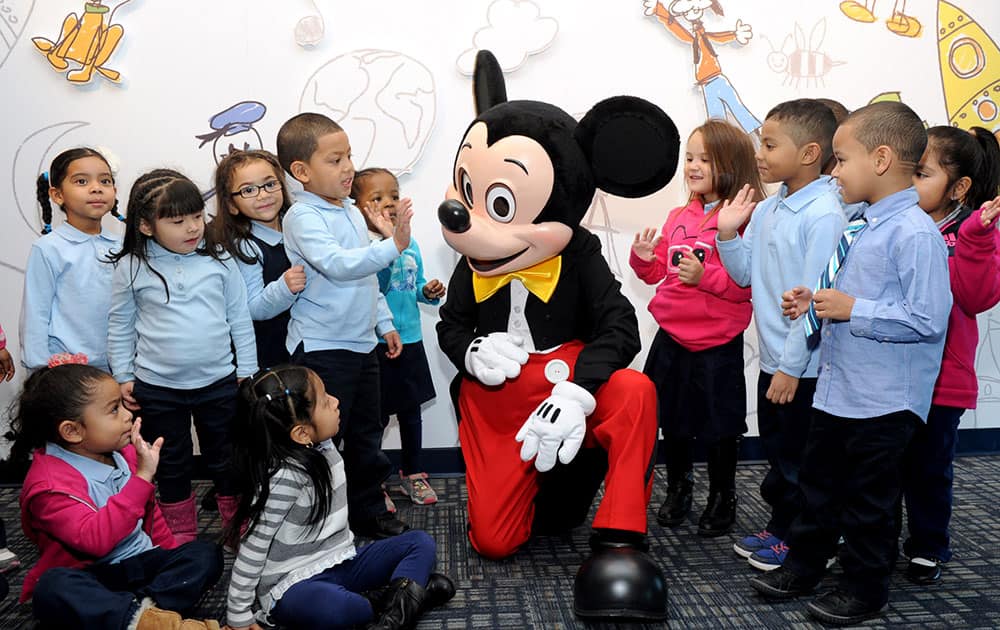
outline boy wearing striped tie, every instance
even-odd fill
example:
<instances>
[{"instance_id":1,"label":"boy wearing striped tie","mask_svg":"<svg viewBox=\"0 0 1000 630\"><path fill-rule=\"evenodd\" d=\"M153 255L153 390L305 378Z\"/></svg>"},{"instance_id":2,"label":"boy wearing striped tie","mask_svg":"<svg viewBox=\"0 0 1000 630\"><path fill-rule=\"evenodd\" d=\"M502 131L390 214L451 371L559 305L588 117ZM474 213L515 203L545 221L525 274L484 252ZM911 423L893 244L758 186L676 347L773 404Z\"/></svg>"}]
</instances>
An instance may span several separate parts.
<instances>
[{"instance_id":1,"label":"boy wearing striped tie","mask_svg":"<svg viewBox=\"0 0 1000 630\"><path fill-rule=\"evenodd\" d=\"M821 175L822 166L832 157L832 139L838 123L827 106L811 99L800 99L779 104L768 113L761 131L761 145L756 154L758 170L764 183L781 183L779 190L753 210L752 195L739 195L718 212L717 250L730 277L741 286L750 286L760 351L760 369L757 388L757 415L759 434L770 467L760 486L760 494L772 510L766 526L734 543L734 551L757 569L768 571L780 567L787 554L787 530L804 505L798 482L800 464L808 430L819 362L818 352L807 346L803 319L792 321L782 315L781 294L789 287L816 281L842 235L846 221L837 195ZM738 230L749 218L749 223L741 238Z\"/></svg>"},{"instance_id":2,"label":"boy wearing striped tie","mask_svg":"<svg viewBox=\"0 0 1000 630\"><path fill-rule=\"evenodd\" d=\"M804 329L811 343L818 339L820 363L812 417L798 479L807 505L791 525L786 541L790 550L781 568L750 580L751 586L766 597L785 599L810 593L820 581L841 533L846 541L839 557L843 570L838 587L807 604L810 614L829 624L853 624L879 615L888 601L888 585L897 542L894 508L901 491L900 466L902 454L919 423L926 421L934 385L940 366L951 299L946 249L933 221L919 208L911 177L927 143L920 117L902 103L881 102L857 110L838 129L832 142L838 165L834 171L846 203L868 202L862 222L849 224L825 270L813 287L799 286L783 294L782 309L790 318L806 317Z\"/></svg>"}]
</instances>

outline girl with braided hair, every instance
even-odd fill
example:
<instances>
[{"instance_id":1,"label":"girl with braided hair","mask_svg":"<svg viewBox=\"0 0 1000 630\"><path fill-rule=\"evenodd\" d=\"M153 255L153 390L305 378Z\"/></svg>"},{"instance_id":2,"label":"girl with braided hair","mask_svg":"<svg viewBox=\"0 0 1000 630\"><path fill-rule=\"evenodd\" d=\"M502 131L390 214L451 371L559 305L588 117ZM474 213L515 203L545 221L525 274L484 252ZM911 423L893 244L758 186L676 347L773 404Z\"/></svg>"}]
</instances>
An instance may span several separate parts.
<instances>
[{"instance_id":1,"label":"girl with braided hair","mask_svg":"<svg viewBox=\"0 0 1000 630\"><path fill-rule=\"evenodd\" d=\"M197 526L195 500L192 494L193 448L190 429L192 416L198 436L200 448L216 491L220 515L226 524L238 504L229 472L231 428L236 406L237 380L257 372L255 339L243 280L234 260L219 249L204 247L204 203L196 184L176 170L156 169L137 178L130 193L123 247L111 257L115 264L107 346L111 369L129 409L142 409L144 439L165 438L157 479L163 514L175 536L183 542L195 539Z\"/></svg>"}]
</instances>

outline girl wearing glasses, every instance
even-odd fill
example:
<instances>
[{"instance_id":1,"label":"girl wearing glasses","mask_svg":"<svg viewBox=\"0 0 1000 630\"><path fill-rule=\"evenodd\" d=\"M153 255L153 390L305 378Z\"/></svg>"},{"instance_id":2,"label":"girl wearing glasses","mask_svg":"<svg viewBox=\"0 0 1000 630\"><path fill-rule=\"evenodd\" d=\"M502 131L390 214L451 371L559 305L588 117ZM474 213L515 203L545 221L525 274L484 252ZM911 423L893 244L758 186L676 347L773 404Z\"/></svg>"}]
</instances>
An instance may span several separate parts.
<instances>
[{"instance_id":1,"label":"girl wearing glasses","mask_svg":"<svg viewBox=\"0 0 1000 630\"><path fill-rule=\"evenodd\" d=\"M215 189L218 206L216 215L208 229L207 240L211 246L225 249L237 262L246 285L249 310L253 321L256 339L258 363L262 369L289 362L290 358L285 346L289 317L289 310L306 283L306 273L301 265L292 266L284 250L281 220L293 199L284 184L283 172L277 159L272 153L262 150L232 152L219 163L215 178Z\"/></svg>"}]
</instances>

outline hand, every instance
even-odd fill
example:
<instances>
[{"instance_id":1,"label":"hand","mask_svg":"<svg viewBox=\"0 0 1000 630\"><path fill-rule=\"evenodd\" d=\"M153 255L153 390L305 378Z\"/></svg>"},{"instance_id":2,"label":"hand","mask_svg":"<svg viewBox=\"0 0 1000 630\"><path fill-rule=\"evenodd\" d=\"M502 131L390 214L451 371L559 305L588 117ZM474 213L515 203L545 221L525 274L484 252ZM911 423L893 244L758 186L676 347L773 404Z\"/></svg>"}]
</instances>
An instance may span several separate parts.
<instances>
[{"instance_id":1,"label":"hand","mask_svg":"<svg viewBox=\"0 0 1000 630\"><path fill-rule=\"evenodd\" d=\"M807 312L813 296L811 290L803 286L798 286L783 293L781 305L783 315L793 320L803 315Z\"/></svg>"},{"instance_id":2,"label":"hand","mask_svg":"<svg viewBox=\"0 0 1000 630\"><path fill-rule=\"evenodd\" d=\"M15 365L12 357L8 350L5 348L0 350L0 381L11 381L15 373Z\"/></svg>"},{"instance_id":3,"label":"hand","mask_svg":"<svg viewBox=\"0 0 1000 630\"><path fill-rule=\"evenodd\" d=\"M142 409L133 395L134 381L128 381L130 382L120 383L120 389L121 395L126 408L133 412Z\"/></svg>"},{"instance_id":4,"label":"hand","mask_svg":"<svg viewBox=\"0 0 1000 630\"><path fill-rule=\"evenodd\" d=\"M989 227L994 220L1000 213L1000 195L994 199L983 204L980 217L983 227Z\"/></svg>"},{"instance_id":5,"label":"hand","mask_svg":"<svg viewBox=\"0 0 1000 630\"><path fill-rule=\"evenodd\" d=\"M749 185L744 185L731 202L725 199L717 215L718 235L719 241L729 241L737 236L739 228L743 226L750 217L756 205L753 200L755 192Z\"/></svg>"},{"instance_id":6,"label":"hand","mask_svg":"<svg viewBox=\"0 0 1000 630\"><path fill-rule=\"evenodd\" d=\"M305 288L306 282L306 274L302 265L295 265L286 270L283 275L283 278L288 288L293 294L301 292Z\"/></svg>"},{"instance_id":7,"label":"hand","mask_svg":"<svg viewBox=\"0 0 1000 630\"><path fill-rule=\"evenodd\" d=\"M473 340L465 354L465 369L484 385L495 386L502 384L505 380L515 378L520 374L521 367L528 362L529 354L522 348L523 340L519 337L502 332L496 332Z\"/></svg>"},{"instance_id":8,"label":"hand","mask_svg":"<svg viewBox=\"0 0 1000 630\"><path fill-rule=\"evenodd\" d=\"M160 456L160 451L165 438L159 437L151 444L145 441L140 434L141 426L141 418L136 418L131 429L131 442L135 449L137 458L136 467L136 475L145 480L152 483L154 477L157 469Z\"/></svg>"},{"instance_id":9,"label":"hand","mask_svg":"<svg viewBox=\"0 0 1000 630\"><path fill-rule=\"evenodd\" d=\"M752 37L752 29L750 25L744 23L738 18L735 29L735 40L741 45L747 44Z\"/></svg>"},{"instance_id":10,"label":"hand","mask_svg":"<svg viewBox=\"0 0 1000 630\"><path fill-rule=\"evenodd\" d=\"M392 222L387 209L379 210L373 202L366 202L362 208L362 212L371 226L385 238L392 237L393 227Z\"/></svg>"},{"instance_id":11,"label":"hand","mask_svg":"<svg viewBox=\"0 0 1000 630\"><path fill-rule=\"evenodd\" d=\"M779 370L772 377L770 385L766 394L766 399L775 404L786 404L791 402L795 395L799 381L799 378L791 376Z\"/></svg>"},{"instance_id":12,"label":"hand","mask_svg":"<svg viewBox=\"0 0 1000 630\"><path fill-rule=\"evenodd\" d=\"M813 300L817 318L845 321L850 319L855 301L854 297L835 289L823 289L815 293Z\"/></svg>"},{"instance_id":13,"label":"hand","mask_svg":"<svg viewBox=\"0 0 1000 630\"><path fill-rule=\"evenodd\" d=\"M683 255L682 259L678 262L678 277L684 283L691 286L695 286L699 284L705 269L703 265L696 255L689 249L682 250Z\"/></svg>"},{"instance_id":14,"label":"hand","mask_svg":"<svg viewBox=\"0 0 1000 630\"><path fill-rule=\"evenodd\" d=\"M658 230L651 228L646 228L640 233L636 233L632 246L633 252L641 259L647 262L653 261L656 257L654 252L661 239Z\"/></svg>"},{"instance_id":15,"label":"hand","mask_svg":"<svg viewBox=\"0 0 1000 630\"><path fill-rule=\"evenodd\" d=\"M395 330L388 333L384 336L386 342L388 346L388 352L385 353L388 359L395 359L401 354L403 347L399 333Z\"/></svg>"},{"instance_id":16,"label":"hand","mask_svg":"<svg viewBox=\"0 0 1000 630\"><path fill-rule=\"evenodd\" d=\"M661 2L658 0L643 0L644 10L644 15L651 16L656 14L657 6Z\"/></svg>"},{"instance_id":17,"label":"hand","mask_svg":"<svg viewBox=\"0 0 1000 630\"><path fill-rule=\"evenodd\" d=\"M596 406L596 401L592 395L581 387L568 381L563 381L556 384L550 396L540 404L518 431L515 440L522 443L520 455L522 461L530 461L534 456L536 469L543 473L554 467L557 457L563 464L567 464L575 457L581 446L586 433L586 416L593 412Z\"/></svg>"},{"instance_id":18,"label":"hand","mask_svg":"<svg viewBox=\"0 0 1000 630\"><path fill-rule=\"evenodd\" d=\"M437 299L443 297L446 291L446 286L437 279L432 279L423 286L423 295L428 299Z\"/></svg>"},{"instance_id":19,"label":"hand","mask_svg":"<svg viewBox=\"0 0 1000 630\"><path fill-rule=\"evenodd\" d=\"M411 238L411 220L413 216L412 202L408 197L400 200L397 210L397 216L395 228L392 233L392 237L400 254L409 246Z\"/></svg>"}]
</instances>

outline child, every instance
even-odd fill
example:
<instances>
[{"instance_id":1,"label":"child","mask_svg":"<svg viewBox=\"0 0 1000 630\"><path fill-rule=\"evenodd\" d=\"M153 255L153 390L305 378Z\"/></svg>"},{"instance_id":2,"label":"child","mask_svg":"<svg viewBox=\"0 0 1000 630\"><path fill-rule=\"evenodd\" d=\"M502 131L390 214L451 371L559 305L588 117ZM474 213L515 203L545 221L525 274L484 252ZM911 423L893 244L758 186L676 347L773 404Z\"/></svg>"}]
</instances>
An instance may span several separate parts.
<instances>
[{"instance_id":1,"label":"child","mask_svg":"<svg viewBox=\"0 0 1000 630\"><path fill-rule=\"evenodd\" d=\"M978 334L976 316L1000 303L1000 235L994 225L1000 206L1000 198L990 202L1000 188L1000 149L994 136L985 129L973 128L973 134L954 127L942 126L928 129L928 144L913 180L919 196L919 205L936 223L947 247L953 300L940 375L936 383L926 425L919 427L903 458L903 492L906 502L909 537L902 546L909 559L907 577L914 582L924 584L936 582L942 574L939 564L950 560L948 527L952 509L953 462L959 422L965 409L975 408L978 395L978 386L974 368Z\"/></svg>"},{"instance_id":2,"label":"child","mask_svg":"<svg viewBox=\"0 0 1000 630\"><path fill-rule=\"evenodd\" d=\"M6 597L9 590L9 585L3 573L20 566L20 561L16 555L7 548L7 541L5 525L0 518L0 600ZM14 361L6 347L6 338L2 326L0 326L0 381L11 381L15 372Z\"/></svg>"},{"instance_id":3,"label":"child","mask_svg":"<svg viewBox=\"0 0 1000 630\"><path fill-rule=\"evenodd\" d=\"M400 489L414 504L423 505L437 503L437 496L420 464L422 422L420 405L432 399L435 393L422 340L418 302L437 305L445 293L445 286L437 279L425 281L421 255L415 239L411 238L410 244L392 264L378 273L380 291L384 294L403 345L402 351L396 359L388 359L388 345L380 341L377 352L381 381L382 426L388 425L389 416L395 414L399 424L401 447ZM369 168L358 172L353 181L351 197L372 217L388 214L390 221L371 225L386 238L390 238L397 218L397 206L400 202L398 180L389 170L378 168Z\"/></svg>"},{"instance_id":4,"label":"child","mask_svg":"<svg viewBox=\"0 0 1000 630\"><path fill-rule=\"evenodd\" d=\"M163 436L166 441L157 478L162 510L174 535L182 542L195 539L197 526L195 500L191 490L193 463L191 429L192 415L199 440L200 449L215 486L219 511L225 523L232 516L237 502L229 472L231 424L235 413L237 381L256 372L256 353L244 282L234 261L217 249L202 249L204 203L196 185L177 171L158 169L140 176L134 184L129 197L127 226L122 250L114 254L115 268L108 343L112 372L129 407L143 410L146 437Z\"/></svg>"},{"instance_id":5,"label":"child","mask_svg":"<svg viewBox=\"0 0 1000 630\"><path fill-rule=\"evenodd\" d=\"M830 624L856 623L879 614L887 602L891 564L896 554L895 507L900 495L902 454L919 424L925 421L931 404L931 392L939 370L951 301L945 245L932 221L917 205L918 195L911 185L914 169L926 146L926 134L919 116L902 103L880 102L856 110L837 131L832 144L839 163L834 171L847 203L867 202L864 219L849 224L818 283L819 291L799 286L783 294L782 310L791 317L806 316L806 334L820 338L820 363L812 417L798 479L807 504L792 524L785 541L790 550L781 568L750 580L752 587L768 597L791 598L811 592L820 581L841 534L846 541L839 555L843 572L838 588L807 604L810 614Z\"/></svg>"},{"instance_id":6,"label":"child","mask_svg":"<svg viewBox=\"0 0 1000 630\"><path fill-rule=\"evenodd\" d=\"M218 209L205 237L209 247L223 248L236 261L246 284L249 310L254 322L258 366L267 367L289 362L290 355L285 347L290 308L305 285L305 271L301 265L291 266L282 243L281 220L293 201L284 183L284 176L277 158L269 152L262 150L230 152L218 165L215 177L215 186Z\"/></svg>"},{"instance_id":7,"label":"child","mask_svg":"<svg viewBox=\"0 0 1000 630\"><path fill-rule=\"evenodd\" d=\"M455 592L447 577L430 573L435 562L435 541L423 531L414 530L356 549L349 529L344 462L331 440L340 430L339 400L327 393L322 380L311 369L287 365L269 369L244 382L240 389L240 417L245 419L249 428L236 434L235 469L243 485L238 513L227 534L230 540L240 537L238 523L246 522L228 593L228 626L236 630L254 625L253 603L257 600L260 620L296 628L348 628L374 621L370 629L412 628L424 609L445 603Z\"/></svg>"},{"instance_id":8,"label":"child","mask_svg":"<svg viewBox=\"0 0 1000 630\"><path fill-rule=\"evenodd\" d=\"M140 437L140 422L124 407L119 386L107 373L90 366L72 363L40 368L26 380L12 423L16 437L11 456L32 461L20 495L22 526L27 537L39 547L40 557L25 578L20 601L34 598L33 615L48 628L180 629L182 621L176 611L189 611L223 573L223 555L217 545L197 541L179 546L166 524L155 499L153 481L164 440L160 438L150 445ZM217 622L185 620L184 628L219 628Z\"/></svg>"},{"instance_id":9,"label":"child","mask_svg":"<svg viewBox=\"0 0 1000 630\"><path fill-rule=\"evenodd\" d=\"M847 221L859 219L863 215L865 207L863 202L848 204L843 201L837 180L830 176L837 163L836 157L831 152L822 169L822 179L827 182L831 191L836 195L842 206L843 213ZM837 127L844 122L850 113L844 105L838 101L826 98L817 98L816 101L828 107L833 112Z\"/></svg>"},{"instance_id":10,"label":"child","mask_svg":"<svg viewBox=\"0 0 1000 630\"><path fill-rule=\"evenodd\" d=\"M788 527L804 503L798 488L798 472L808 426L818 366L818 353L807 348L802 321L791 321L781 315L780 296L787 287L813 282L824 268L838 242L846 222L838 199L820 176L820 168L832 153L831 142L837 124L829 108L812 99L799 99L779 104L768 113L762 128L761 145L756 154L759 172L764 183L782 183L779 191L754 209L746 190L719 210L716 242L722 262L736 285L751 286L760 353L757 392L757 416L760 436L770 467L760 487L761 495L771 508L770 519L762 530L735 543L734 550L757 569L768 570L779 567L788 549L783 543ZM750 217L742 239L737 232Z\"/></svg>"},{"instance_id":11,"label":"child","mask_svg":"<svg viewBox=\"0 0 1000 630\"><path fill-rule=\"evenodd\" d=\"M7 343L5 334L1 325L0 327L0 381L11 381L15 373L15 363L10 353L6 347Z\"/></svg>"},{"instance_id":12,"label":"child","mask_svg":"<svg viewBox=\"0 0 1000 630\"><path fill-rule=\"evenodd\" d=\"M733 283L721 264L714 245L720 201L731 200L745 183L755 191L763 190L755 166L753 145L748 136L724 121L711 120L694 130L688 141L684 174L691 196L687 205L671 211L660 235L650 228L635 237L629 262L639 278L649 284L660 283L648 308L660 326L643 369L657 387L660 421L668 451L668 494L656 517L662 525L676 528L690 511L693 493L692 438L697 438L706 445L710 485L708 503L700 519L698 533L703 536L718 536L727 533L735 523L736 507L735 476L740 436L746 431L746 401L743 353L743 333L751 318L750 290Z\"/></svg>"},{"instance_id":13,"label":"child","mask_svg":"<svg viewBox=\"0 0 1000 630\"><path fill-rule=\"evenodd\" d=\"M50 355L66 352L87 354L94 367L109 371L107 352L108 313L111 299L112 266L107 264L108 254L121 240L102 226L102 218L110 212L119 218L114 177L109 163L101 153L89 148L77 148L61 152L53 161L50 170L37 178L37 198L42 210L44 236L32 245L26 269L20 324L21 363L30 370L45 366ZM66 213L66 221L52 230L51 199Z\"/></svg>"},{"instance_id":14,"label":"child","mask_svg":"<svg viewBox=\"0 0 1000 630\"><path fill-rule=\"evenodd\" d=\"M382 432L376 333L387 341L390 359L399 355L402 346L385 299L378 289L377 272L391 264L409 245L411 210L400 211L392 239L370 243L364 218L349 196L354 175L349 139L341 127L321 114L303 113L283 123L276 140L280 165L305 188L283 219L285 242L290 261L306 268L307 285L293 305L286 346L294 363L313 369L323 380L326 388L339 399L344 420L343 450L353 531L361 536L380 537L398 535L409 527L388 511L381 484L391 474L391 464L381 448Z\"/></svg>"}]
</instances>

